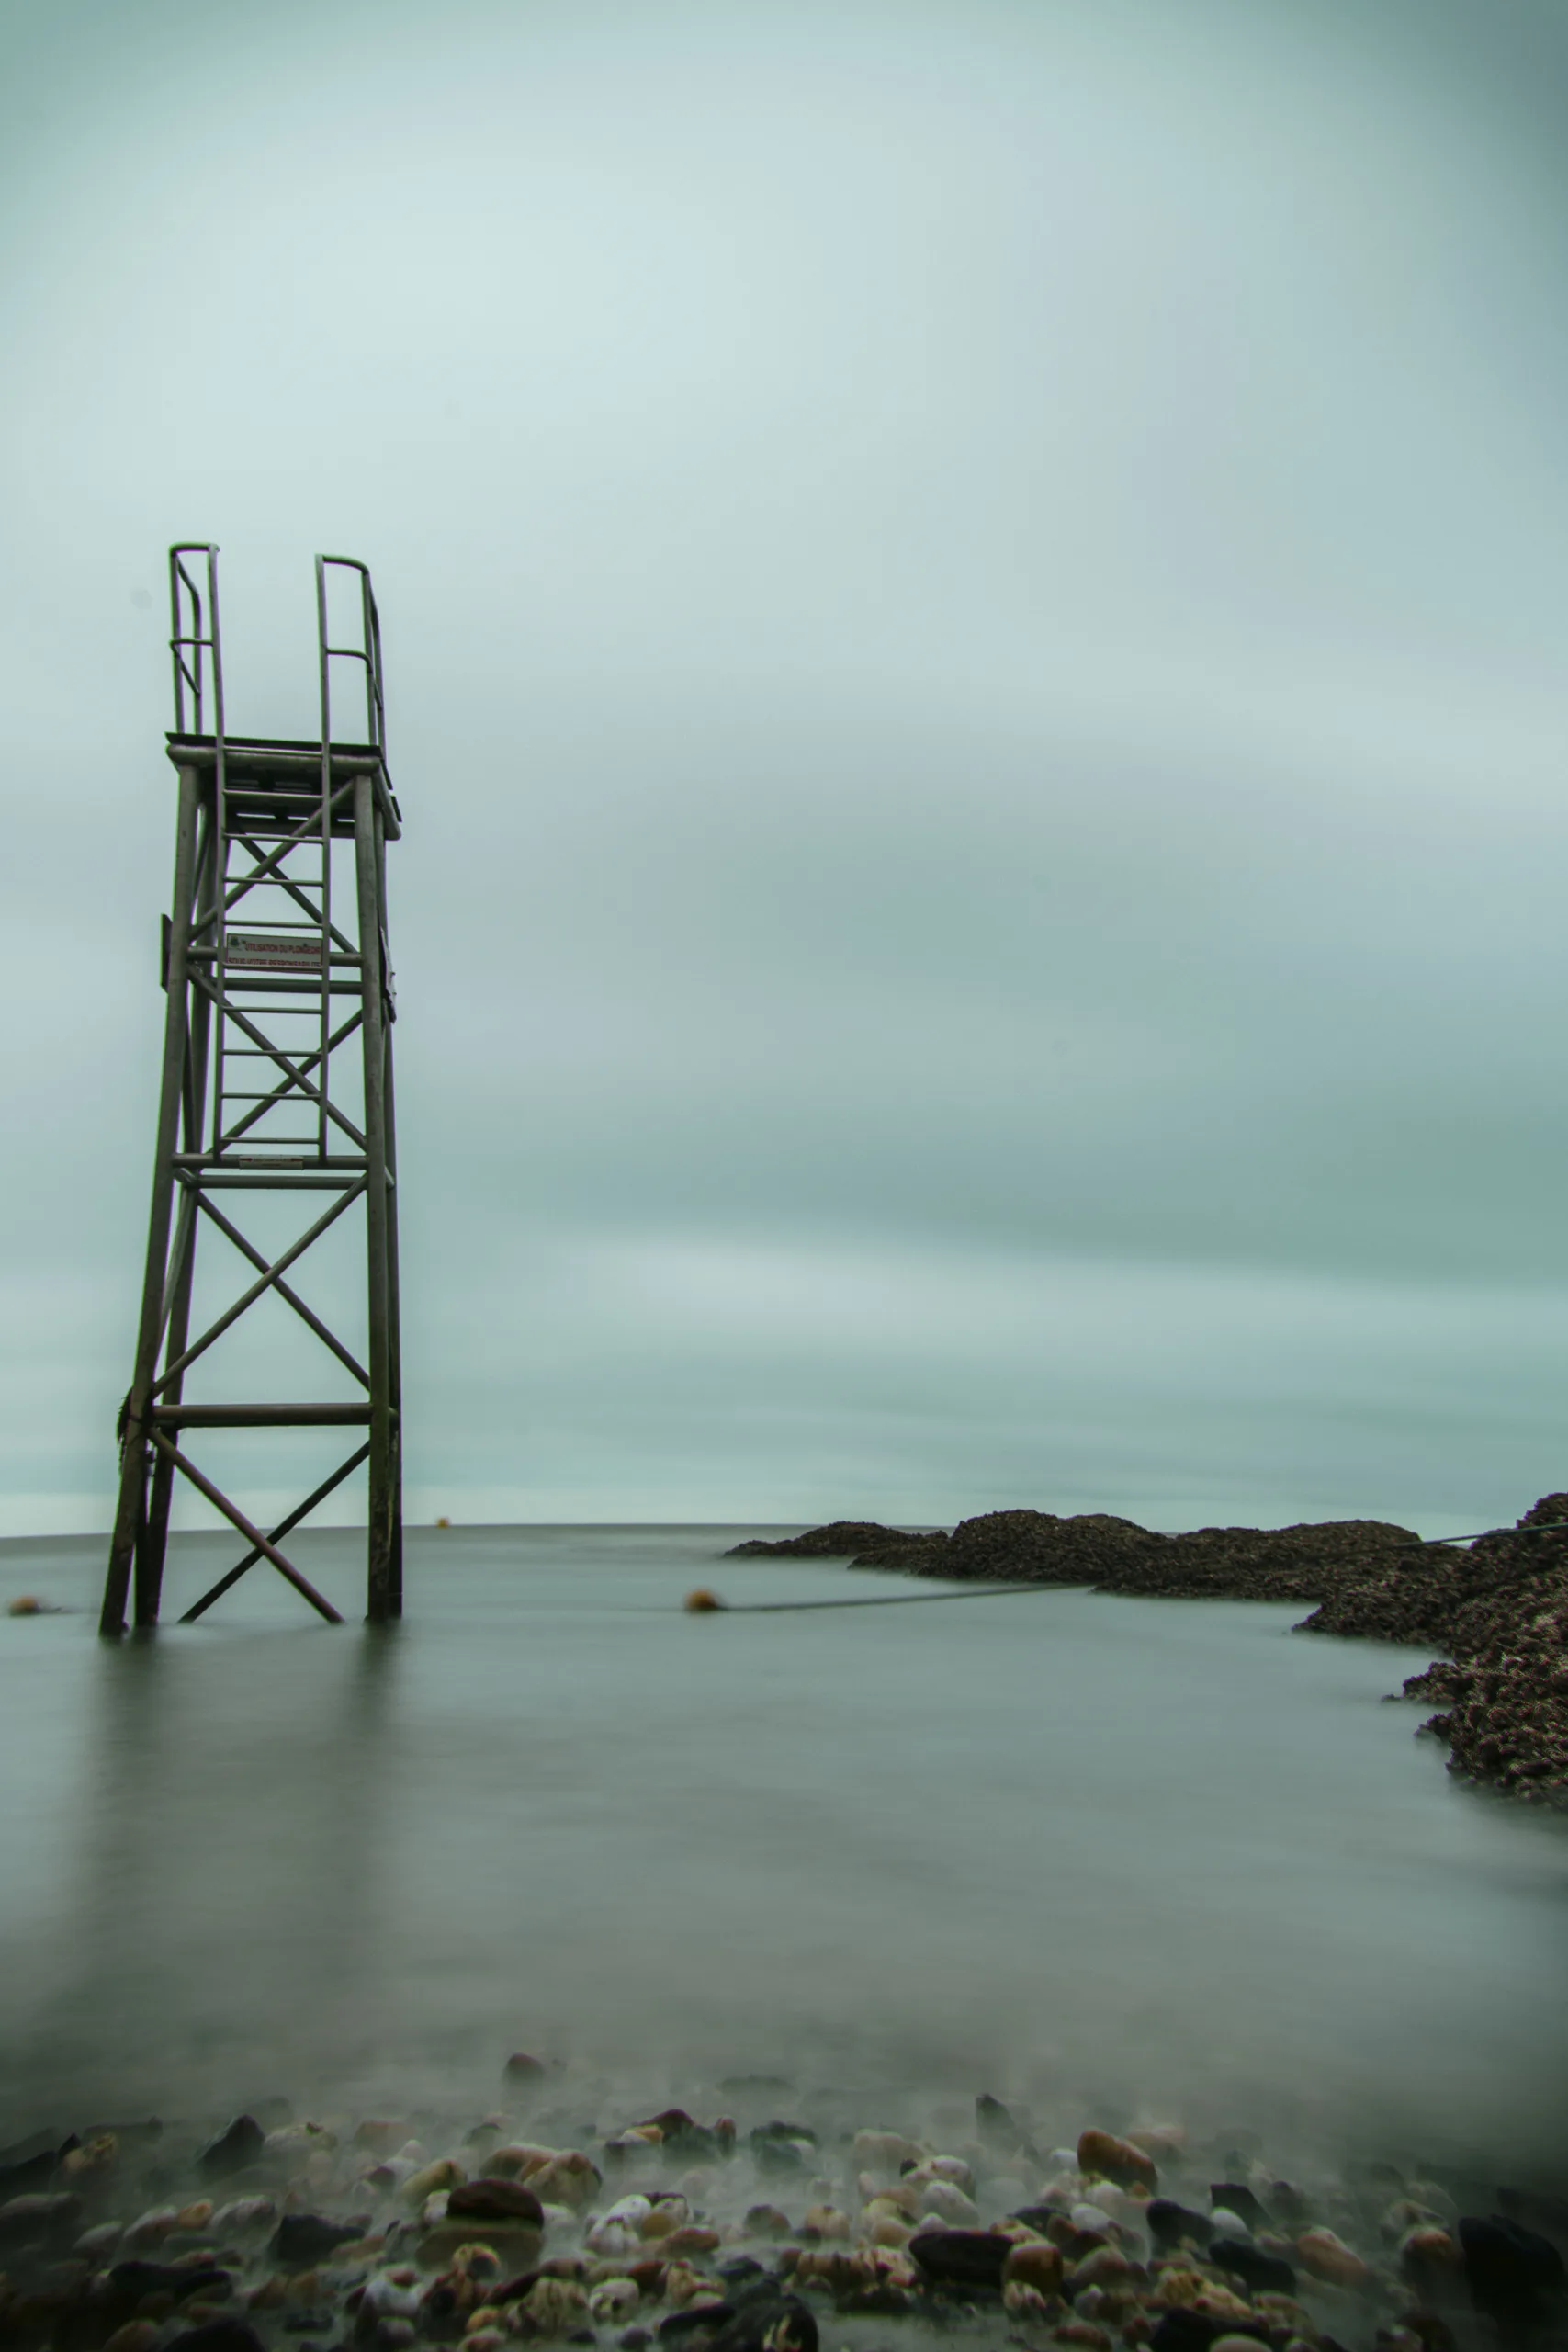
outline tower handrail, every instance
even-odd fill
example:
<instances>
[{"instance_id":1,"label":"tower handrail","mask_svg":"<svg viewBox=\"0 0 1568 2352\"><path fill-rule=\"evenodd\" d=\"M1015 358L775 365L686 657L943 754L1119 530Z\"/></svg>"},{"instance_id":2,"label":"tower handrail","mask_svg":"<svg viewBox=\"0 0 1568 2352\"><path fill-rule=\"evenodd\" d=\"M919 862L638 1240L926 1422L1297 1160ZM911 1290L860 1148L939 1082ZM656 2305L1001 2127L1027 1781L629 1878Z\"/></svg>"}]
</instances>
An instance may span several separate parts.
<instances>
[{"instance_id":1,"label":"tower handrail","mask_svg":"<svg viewBox=\"0 0 1568 2352\"><path fill-rule=\"evenodd\" d=\"M379 623L367 565L358 560L320 553L316 558L319 665L322 749L333 742L331 707L331 661L341 658L363 663L365 670L367 733L365 739L385 760L386 735ZM352 571L359 575L361 645L350 647L331 643L327 603L327 572L332 567Z\"/></svg>"},{"instance_id":2,"label":"tower handrail","mask_svg":"<svg viewBox=\"0 0 1568 2352\"><path fill-rule=\"evenodd\" d=\"M224 734L223 694L216 560L220 549L215 542L176 543L169 548L171 620L170 647L174 676L175 733L186 734L186 695L188 688L194 704L195 735L202 735L206 675L210 671L215 723L214 735L220 743ZM200 556L205 561L209 628L203 632L203 595L181 560L186 554ZM181 587L185 590L186 610L182 611ZM194 666L186 658L187 651L194 657Z\"/></svg>"}]
</instances>

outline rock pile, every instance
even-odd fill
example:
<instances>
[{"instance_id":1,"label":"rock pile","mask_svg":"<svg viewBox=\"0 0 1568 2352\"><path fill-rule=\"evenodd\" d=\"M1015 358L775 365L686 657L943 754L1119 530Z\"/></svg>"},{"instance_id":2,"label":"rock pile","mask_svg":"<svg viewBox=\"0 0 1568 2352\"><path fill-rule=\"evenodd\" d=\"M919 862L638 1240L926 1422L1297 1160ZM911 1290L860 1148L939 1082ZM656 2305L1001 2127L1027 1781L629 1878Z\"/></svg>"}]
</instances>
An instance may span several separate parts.
<instances>
[{"instance_id":1,"label":"rock pile","mask_svg":"<svg viewBox=\"0 0 1568 2352\"><path fill-rule=\"evenodd\" d=\"M1159 1533L1105 1512L1066 1517L1019 1508L962 1521L952 1532L905 1532L868 1522L840 1521L777 1542L754 1539L734 1547L730 1556L849 1557L852 1566L964 1581L1093 1585L1099 1589L1184 1597L1217 1597L1312 1600L1411 1561L1421 1540L1412 1530L1379 1521L1307 1523L1281 1530L1209 1528L1174 1536Z\"/></svg>"},{"instance_id":2,"label":"rock pile","mask_svg":"<svg viewBox=\"0 0 1568 2352\"><path fill-rule=\"evenodd\" d=\"M1544 1497L1510 1530L1487 1535L1466 1550L1424 1544L1413 1531L1382 1521L1304 1523L1283 1529L1210 1528L1168 1536L1101 1512L1065 1518L1029 1510L1000 1510L964 1521L951 1532L903 1532L870 1522L840 1521L777 1542L754 1541L734 1547L737 1555L848 1556L853 1566L957 1580L1086 1585L1122 1594L1319 1602L1300 1630L1440 1647L1449 1657L1404 1684L1407 1697L1439 1702L1443 1710L1422 1726L1450 1745L1450 1770L1529 1801L1568 1805L1568 1493Z\"/></svg>"},{"instance_id":3,"label":"rock pile","mask_svg":"<svg viewBox=\"0 0 1568 2352\"><path fill-rule=\"evenodd\" d=\"M487 2352L540 2340L651 2352L818 2352L820 2343L886 2346L889 2322L927 2322L971 2344L1055 2352L1485 2352L1516 2339L1540 2352L1567 2345L1563 2257L1556 2241L1509 2210L1463 2215L1441 2181L1370 2167L1361 2190L1333 2176L1283 2180L1273 2166L1166 2126L1087 2129L1057 2147L1045 2122L982 2096L970 2128L928 2137L827 2116L702 2120L680 2106L640 2120L572 2109L487 2116L468 2130L425 2120L333 2118L264 2130L243 2116L200 2147L194 2134L103 2131L0 2167L0 2338L9 2345L105 2352L405 2352L429 2344Z\"/></svg>"}]
</instances>

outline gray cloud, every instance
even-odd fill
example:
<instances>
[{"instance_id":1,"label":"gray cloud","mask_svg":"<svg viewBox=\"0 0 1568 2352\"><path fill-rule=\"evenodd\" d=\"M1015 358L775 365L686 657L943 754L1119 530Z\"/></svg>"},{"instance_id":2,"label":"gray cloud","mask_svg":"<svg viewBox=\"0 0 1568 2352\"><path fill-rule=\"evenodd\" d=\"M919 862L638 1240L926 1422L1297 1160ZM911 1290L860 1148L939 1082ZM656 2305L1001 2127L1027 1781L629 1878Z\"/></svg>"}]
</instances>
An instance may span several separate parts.
<instances>
[{"instance_id":1,"label":"gray cloud","mask_svg":"<svg viewBox=\"0 0 1568 2352\"><path fill-rule=\"evenodd\" d=\"M862 1510L934 1517L1006 1498L1258 1517L1363 1508L1476 1525L1559 1480L1562 944L1562 615L1568 609L1563 28L1548 8L1027 9L914 7L67 8L13 24L4 431L10 856L3 877L16 1130L0 1263L13 1386L7 1524L69 1523L103 1506L141 1255L158 1011L152 949L170 853L159 550L175 534L218 537L236 723L282 734L311 727L309 554L338 546L373 561L387 623L394 770L410 824L394 863L413 1465L422 1507L612 1517Z\"/></svg>"}]
</instances>

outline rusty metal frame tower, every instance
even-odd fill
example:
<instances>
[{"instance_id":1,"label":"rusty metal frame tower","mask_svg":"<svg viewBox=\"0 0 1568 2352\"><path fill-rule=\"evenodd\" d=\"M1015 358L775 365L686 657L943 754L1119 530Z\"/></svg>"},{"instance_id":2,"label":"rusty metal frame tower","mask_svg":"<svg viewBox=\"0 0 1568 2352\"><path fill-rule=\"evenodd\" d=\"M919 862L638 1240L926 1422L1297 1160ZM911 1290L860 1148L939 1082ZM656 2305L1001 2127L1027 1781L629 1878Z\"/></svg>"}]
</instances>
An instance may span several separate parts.
<instances>
[{"instance_id":1,"label":"rusty metal frame tower","mask_svg":"<svg viewBox=\"0 0 1568 2352\"><path fill-rule=\"evenodd\" d=\"M368 1464L367 1617L385 1622L401 1615L401 1448L396 1174L385 850L401 828L388 774L379 625L367 568L348 557L316 558L320 741L238 737L226 731L215 545L184 542L169 551L175 722L166 745L179 782L173 904L164 925L164 1037L146 1269L131 1385L120 1415L120 1486L99 1628L107 1635L125 1632L128 1600L138 1628L157 1624L174 1479L181 1474L243 1538L244 1555L183 1615L190 1623L260 1560L266 1559L326 1620L342 1620L279 1548L285 1537L362 1464ZM193 1401L186 1379L252 1308L270 1296L285 1302L352 1382L348 1401ZM203 1430L271 1430L338 1426L366 1433L355 1452L265 1533L189 1458L189 1436ZM364 1363L294 1286L299 1260L362 1204L366 1260ZM209 1229L239 1254L252 1278L194 1338L190 1330L197 1237ZM280 1193L333 1197L285 1250L264 1250L243 1229L247 1202ZM344 662L363 677L364 731L355 741L334 739L333 690ZM355 643L334 643L328 616L347 590ZM353 891L344 888L345 847L333 902L333 842L352 843ZM358 1033L358 1052L333 1064Z\"/></svg>"}]
</instances>

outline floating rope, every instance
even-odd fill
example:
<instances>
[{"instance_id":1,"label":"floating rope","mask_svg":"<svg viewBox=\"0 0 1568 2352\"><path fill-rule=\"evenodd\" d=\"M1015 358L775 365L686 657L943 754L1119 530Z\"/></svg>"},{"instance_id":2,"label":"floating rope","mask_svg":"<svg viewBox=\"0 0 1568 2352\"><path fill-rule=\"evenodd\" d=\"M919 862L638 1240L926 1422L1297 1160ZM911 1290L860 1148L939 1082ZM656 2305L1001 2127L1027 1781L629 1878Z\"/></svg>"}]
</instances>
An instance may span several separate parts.
<instances>
[{"instance_id":1,"label":"floating rope","mask_svg":"<svg viewBox=\"0 0 1568 2352\"><path fill-rule=\"evenodd\" d=\"M921 1604L947 1600L962 1600L1024 1592L1068 1589L1059 1584L1022 1580L1004 1585L976 1588L967 1591L874 1596L812 1600L729 1604L711 1595L689 1596L684 1605L692 1613L777 1613L796 1611Z\"/></svg>"}]
</instances>

